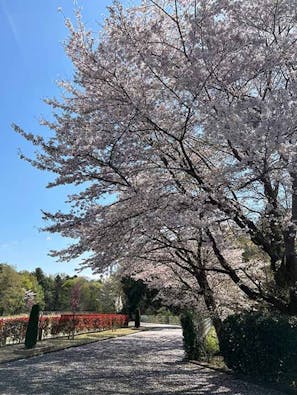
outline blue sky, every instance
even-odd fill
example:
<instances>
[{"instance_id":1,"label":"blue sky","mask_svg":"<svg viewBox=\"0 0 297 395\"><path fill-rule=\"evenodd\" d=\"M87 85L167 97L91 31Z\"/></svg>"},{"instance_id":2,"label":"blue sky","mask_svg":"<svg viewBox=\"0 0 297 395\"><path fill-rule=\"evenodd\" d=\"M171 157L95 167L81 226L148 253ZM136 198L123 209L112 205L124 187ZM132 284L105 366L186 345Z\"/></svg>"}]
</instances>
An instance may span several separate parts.
<instances>
[{"instance_id":1,"label":"blue sky","mask_svg":"<svg viewBox=\"0 0 297 395\"><path fill-rule=\"evenodd\" d=\"M33 133L47 133L39 125L39 118L50 116L50 110L41 99L60 95L55 83L58 79L70 79L72 75L72 66L64 52L62 43L67 38L67 31L64 24L64 15L74 20L74 0L0 0L0 78L1 82L0 109L0 170L1 174L0 213L0 261L14 265L19 270L32 270L39 266L47 273L53 274L59 272L74 274L78 262L58 263L47 255L49 250L64 247L69 242L57 235L50 235L38 230L43 224L40 210L56 211L65 207L64 201L69 188L46 189L46 184L53 176L33 168L27 163L19 159L18 150L30 155L33 151L32 147L11 129L12 122ZM82 8L83 18L88 27L98 31L107 13L106 6L111 5L112 0L79 0L78 4ZM90 275L91 271L84 271L83 274ZM60 6L64 13L57 12Z\"/></svg>"}]
</instances>

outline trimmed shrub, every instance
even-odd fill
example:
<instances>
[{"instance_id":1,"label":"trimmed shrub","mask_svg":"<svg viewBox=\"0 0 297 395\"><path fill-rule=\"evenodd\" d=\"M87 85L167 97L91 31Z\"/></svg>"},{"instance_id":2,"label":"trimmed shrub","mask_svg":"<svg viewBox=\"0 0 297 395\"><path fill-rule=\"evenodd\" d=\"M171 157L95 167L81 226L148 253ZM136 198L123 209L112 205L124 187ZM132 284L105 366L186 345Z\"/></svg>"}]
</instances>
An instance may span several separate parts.
<instances>
[{"instance_id":1,"label":"trimmed shrub","mask_svg":"<svg viewBox=\"0 0 297 395\"><path fill-rule=\"evenodd\" d=\"M25 347L28 349L34 348L37 342L38 333L39 315L40 309L38 304L36 304L32 306L27 329L25 339Z\"/></svg>"},{"instance_id":2,"label":"trimmed shrub","mask_svg":"<svg viewBox=\"0 0 297 395\"><path fill-rule=\"evenodd\" d=\"M204 346L207 357L210 358L213 356L218 355L220 351L219 343L217 335L214 327L212 326L211 328L204 339Z\"/></svg>"},{"instance_id":3,"label":"trimmed shrub","mask_svg":"<svg viewBox=\"0 0 297 395\"><path fill-rule=\"evenodd\" d=\"M20 343L24 341L26 331L28 323L28 317L20 317L16 318L2 318L0 321L0 346L4 346L7 344L16 343Z\"/></svg>"},{"instance_id":4,"label":"trimmed shrub","mask_svg":"<svg viewBox=\"0 0 297 395\"><path fill-rule=\"evenodd\" d=\"M230 316L224 321L221 336L220 348L226 364L230 368L236 372L257 377L262 378L268 381L280 382L292 385L297 382L297 319L292 317L265 314L252 312L239 315L234 315Z\"/></svg>"},{"instance_id":5,"label":"trimmed shrub","mask_svg":"<svg viewBox=\"0 0 297 395\"><path fill-rule=\"evenodd\" d=\"M75 316L75 320L73 320L73 314L61 314L59 321L53 328L52 333L53 335L62 334L66 334L69 336L74 329L76 333L111 329L115 329L121 327L128 327L128 316L120 314L81 314L77 313Z\"/></svg>"},{"instance_id":6,"label":"trimmed shrub","mask_svg":"<svg viewBox=\"0 0 297 395\"><path fill-rule=\"evenodd\" d=\"M185 354L185 359L190 360L199 360L205 355L203 344L199 339L199 335L197 329L195 325L193 313L189 311L184 311L181 316L181 323L183 334L183 342Z\"/></svg>"},{"instance_id":7,"label":"trimmed shrub","mask_svg":"<svg viewBox=\"0 0 297 395\"><path fill-rule=\"evenodd\" d=\"M105 314L91 313L87 314L83 313L75 315L75 329L76 333L95 331L99 331L109 329L113 329L128 326L128 316L121 314ZM39 338L45 339L52 337L68 335L71 330L73 330L73 313L57 315L44 315L39 318ZM7 344L20 343L24 342L27 326L28 328L28 317L24 316L20 316L18 317L4 317L0 319L0 347Z\"/></svg>"}]
</instances>

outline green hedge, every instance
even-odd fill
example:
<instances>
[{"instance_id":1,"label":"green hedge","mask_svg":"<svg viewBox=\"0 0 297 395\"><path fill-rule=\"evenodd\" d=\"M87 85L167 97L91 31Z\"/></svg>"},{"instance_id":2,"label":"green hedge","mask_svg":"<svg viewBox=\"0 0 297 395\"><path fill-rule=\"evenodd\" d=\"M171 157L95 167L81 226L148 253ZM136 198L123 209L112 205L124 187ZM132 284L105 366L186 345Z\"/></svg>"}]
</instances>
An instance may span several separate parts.
<instances>
[{"instance_id":1,"label":"green hedge","mask_svg":"<svg viewBox=\"0 0 297 395\"><path fill-rule=\"evenodd\" d=\"M199 334L196 327L193 313L190 311L184 311L182 314L180 319L182 328L183 336L183 343L185 354L185 360L200 360L204 355L204 351L203 344L199 340Z\"/></svg>"},{"instance_id":2,"label":"green hedge","mask_svg":"<svg viewBox=\"0 0 297 395\"><path fill-rule=\"evenodd\" d=\"M264 379L268 381L285 383L290 385L295 386L297 382L297 318L282 316L274 316L262 313L253 313L238 315L233 315L228 317L223 323L223 329L221 334L220 349L227 366L236 372Z\"/></svg>"}]
</instances>

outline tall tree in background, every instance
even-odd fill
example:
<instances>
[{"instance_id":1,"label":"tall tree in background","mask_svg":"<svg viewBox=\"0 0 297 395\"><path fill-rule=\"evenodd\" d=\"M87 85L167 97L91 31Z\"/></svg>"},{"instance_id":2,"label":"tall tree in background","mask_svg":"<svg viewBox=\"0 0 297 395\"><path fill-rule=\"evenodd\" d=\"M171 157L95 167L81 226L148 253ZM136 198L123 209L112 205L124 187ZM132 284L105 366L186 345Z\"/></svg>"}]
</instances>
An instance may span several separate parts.
<instances>
[{"instance_id":1,"label":"tall tree in background","mask_svg":"<svg viewBox=\"0 0 297 395\"><path fill-rule=\"evenodd\" d=\"M39 285L42 287L44 295L44 301L45 305L44 309L48 311L55 310L53 309L54 290L54 279L50 276L45 275L41 268L37 267L33 273L35 276L37 280Z\"/></svg>"},{"instance_id":2,"label":"tall tree in background","mask_svg":"<svg viewBox=\"0 0 297 395\"><path fill-rule=\"evenodd\" d=\"M61 307L61 298L63 281L60 275L59 274L55 276L54 281L54 288L53 307L53 311L59 311Z\"/></svg>"},{"instance_id":3,"label":"tall tree in background","mask_svg":"<svg viewBox=\"0 0 297 395\"><path fill-rule=\"evenodd\" d=\"M39 285L35 277L30 273L26 271L17 272L13 267L7 264L0 264L0 315L18 314L24 312L28 312L28 306L26 306L26 295L29 293L34 294L34 301L38 303L42 306L44 306L44 297L42 288Z\"/></svg>"},{"instance_id":4,"label":"tall tree in background","mask_svg":"<svg viewBox=\"0 0 297 395\"><path fill-rule=\"evenodd\" d=\"M42 288L34 275L28 271L21 271L17 274L19 274L21 278L21 282L23 289L30 291L35 294L34 300L34 304L39 304L39 307L43 309L45 305L44 298L44 293ZM30 310L31 308L33 306L30 306Z\"/></svg>"},{"instance_id":5,"label":"tall tree in background","mask_svg":"<svg viewBox=\"0 0 297 395\"><path fill-rule=\"evenodd\" d=\"M25 293L21 283L21 278L17 272L13 268L6 264L0 264L0 311L1 315L6 314L15 314L21 312L24 305L24 301Z\"/></svg>"},{"instance_id":6,"label":"tall tree in background","mask_svg":"<svg viewBox=\"0 0 297 395\"><path fill-rule=\"evenodd\" d=\"M160 306L160 300L159 302L153 299L157 296L158 292L157 290L151 289L141 280L136 280L130 277L123 277L121 281L125 298L125 305L124 307L128 314L131 319L135 319L135 315L137 314L137 309L139 314L143 313L147 309L149 308L157 310Z\"/></svg>"},{"instance_id":7,"label":"tall tree in background","mask_svg":"<svg viewBox=\"0 0 297 395\"><path fill-rule=\"evenodd\" d=\"M55 134L49 141L16 128L18 132L41 148L35 159L29 161L38 168L56 173L57 177L49 186L68 184L85 185L80 192L70 197L71 209L69 213L45 213L45 218L53 222L46 230L75 238L77 243L53 255L65 260L76 258L86 252L92 252L84 263L98 271L117 261L128 266L130 256L137 260L141 246L147 246L146 257L140 256L141 265L149 262L156 249L178 257L178 265L198 263L197 275L206 302L210 290L207 284L208 272L224 274L248 298L261 301L270 307L291 314L297 314L297 260L295 247L297 218L296 127L297 103L296 6L293 0L260 0L256 3L241 0L207 1L150 0L126 11L117 1L112 8L98 44L85 28L79 15L77 29L67 20L70 35L66 50L75 68L74 83L60 82L66 94L62 101L47 100L56 111L54 122L43 121ZM230 234L236 238L244 237L264 252L269 260L270 282L266 288L247 273L240 256L234 268L225 239ZM200 249L205 246L212 249L216 265L208 268L200 264ZM102 206L99 200L112 193L113 202ZM239 269L247 274L244 280L238 275Z\"/></svg>"}]
</instances>

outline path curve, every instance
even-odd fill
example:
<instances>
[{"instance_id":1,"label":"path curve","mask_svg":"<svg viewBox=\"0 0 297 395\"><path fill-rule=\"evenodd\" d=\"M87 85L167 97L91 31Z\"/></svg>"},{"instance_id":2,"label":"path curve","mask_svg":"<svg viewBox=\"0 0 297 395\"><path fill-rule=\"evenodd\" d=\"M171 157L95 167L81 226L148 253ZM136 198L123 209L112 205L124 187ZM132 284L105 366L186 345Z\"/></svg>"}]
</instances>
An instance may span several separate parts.
<instances>
[{"instance_id":1,"label":"path curve","mask_svg":"<svg viewBox=\"0 0 297 395\"><path fill-rule=\"evenodd\" d=\"M271 390L267 390L242 381L233 379L232 376L201 367L197 365L182 362L183 355L181 329L163 326L127 336L94 343L6 364L0 366L0 394L11 395L26 394L24 395L39 394L61 395L68 394L123 395L147 395L192 394L276 395L281 393Z\"/></svg>"}]
</instances>

